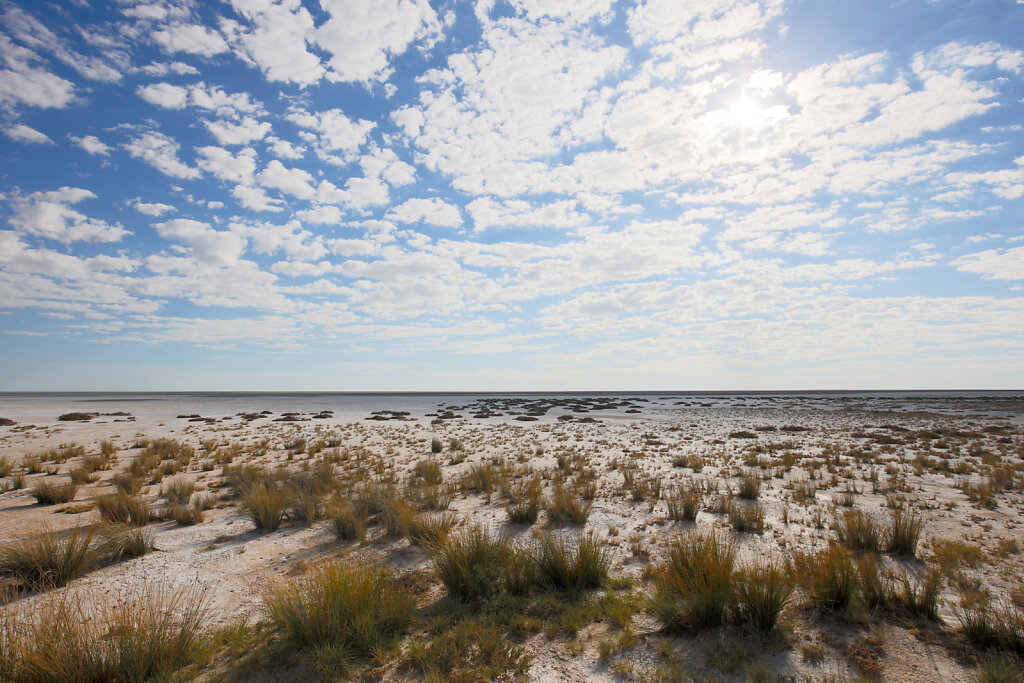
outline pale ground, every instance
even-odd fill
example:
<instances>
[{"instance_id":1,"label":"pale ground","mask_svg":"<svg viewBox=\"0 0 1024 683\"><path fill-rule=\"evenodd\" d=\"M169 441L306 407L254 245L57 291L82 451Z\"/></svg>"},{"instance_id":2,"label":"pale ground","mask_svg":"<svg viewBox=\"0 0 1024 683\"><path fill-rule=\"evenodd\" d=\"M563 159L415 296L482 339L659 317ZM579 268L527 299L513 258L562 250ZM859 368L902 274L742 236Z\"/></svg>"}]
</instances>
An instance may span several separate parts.
<instances>
[{"instance_id":1,"label":"pale ground","mask_svg":"<svg viewBox=\"0 0 1024 683\"><path fill-rule=\"evenodd\" d=\"M1024 495L1017 491L999 493L995 510L974 506L957 487L963 477L952 473L914 472L914 458L921 452L937 453L921 443L884 445L854 434L885 434L884 424L915 430L942 427L977 433L989 425L1008 425L1008 431L968 440L991 450L1007 450L1002 463L1021 463L1023 402L999 404L999 412L981 412L975 403L947 406L945 412L869 410L855 403L843 410L822 410L818 404L793 400L780 405L767 402L677 406L666 400L629 416L617 411L589 413L602 422L586 424L557 422L554 418L566 411L555 408L537 422L517 422L508 417L474 420L469 415L432 426L429 416L410 421L376 422L335 419L288 423L231 419L213 424L188 422L174 416L118 423L105 416L88 423L35 422L37 428L0 427L0 456L14 462L70 441L85 446L87 454L97 454L100 440L110 439L120 446L116 468L102 472L100 482L80 488L75 503L86 503L96 494L113 490L105 481L139 454L132 446L139 439L170 437L192 444L198 452L192 470L179 476L193 479L200 494L219 480L220 467L202 472L203 441L248 445L269 438L271 449L262 457L241 456L235 462L292 466L283 445L301 434L310 440L339 436L344 450L362 448L383 456L400 472L428 455L430 437L457 438L465 445L466 461L448 465L447 450L440 456L446 481L454 482L474 464L498 455L540 471L555 468L558 455L583 454L600 475L599 490L586 527L609 541L614 551L613 575L630 574L639 578L650 562L658 562L665 541L694 525L667 521L665 503L634 502L622 491L622 475L608 466L616 459L630 459L643 472L660 479L664 490L677 481L693 476L734 486L740 472L768 473L780 470L746 466L745 454L756 445L806 458L818 457L826 444L873 448L887 462L906 462L900 468L927 522L919 556L928 558L930 538L960 538L982 546L986 561L967 571L1002 597L1022 581L1024 554L996 555L1000 539L1015 539L1024 548ZM430 567L427 554L403 541L338 544L323 521L310 528L286 526L274 533L260 533L231 500L226 506L209 510L203 523L187 528L163 521L152 525L158 552L93 571L72 583L71 589L92 595L118 595L147 581L170 587L198 582L210 589L216 622L261 619L258 585L271 577L293 575L320 558L354 554L384 558L400 570ZM674 640L692 672L723 680L743 680L759 666L797 680L854 679L858 673L842 655L842 645L864 630L796 610L790 644L754 651L732 675L709 665L707 654L728 646L729 635L714 631ZM835 535L827 526L832 517L833 500L851 476L857 487L856 507L884 514L885 495L872 492L866 469L844 455L831 490L820 483L834 476L817 467L819 491L808 507L793 502L784 482L810 476L798 461L790 473L763 481L760 499L766 507L767 529L761 534L739 534L743 559L821 547ZM951 682L972 680L972 673L932 638L916 637L916 623L884 623L884 677L888 680ZM537 634L524 643L535 656L531 672L533 680L624 680L597 657L596 642L609 628L599 623L583 628L575 642ZM57 506L38 506L28 492L37 478L63 479L74 460L60 466L59 475L28 475L26 489L0 494L0 542L29 535L45 526L58 529L98 523L98 513L61 514ZM482 495L458 493L449 508L462 519L502 529L506 516L497 493L488 504ZM658 662L655 645L662 637L654 620L640 611L632 624L641 644L612 661L628 661L638 673ZM731 432L781 425L807 426L809 432L757 432L757 439L729 438ZM699 474L672 464L674 455L705 455L707 464ZM725 515L702 511L696 527L729 528ZM811 660L802 655L802 644L824 643L824 657ZM947 631L956 627L948 590L941 611ZM886 564L920 572L924 562L885 559ZM42 596L29 596L8 608L30 610ZM142 491L155 504L161 486L151 485ZM825 521L825 529L813 524L816 511ZM782 522L784 505L788 509L789 523ZM54 405L53 418L67 407ZM889 475L878 464L883 484Z\"/></svg>"}]
</instances>

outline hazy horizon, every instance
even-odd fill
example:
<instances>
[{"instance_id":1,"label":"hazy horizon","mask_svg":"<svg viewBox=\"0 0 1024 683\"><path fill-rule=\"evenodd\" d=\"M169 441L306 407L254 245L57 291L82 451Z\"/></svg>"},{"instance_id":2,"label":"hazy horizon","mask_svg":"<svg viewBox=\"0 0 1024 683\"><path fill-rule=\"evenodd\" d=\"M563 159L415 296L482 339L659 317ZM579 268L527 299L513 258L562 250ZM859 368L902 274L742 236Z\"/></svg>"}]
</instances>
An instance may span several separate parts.
<instances>
[{"instance_id":1,"label":"hazy horizon","mask_svg":"<svg viewBox=\"0 0 1024 683\"><path fill-rule=\"evenodd\" d=\"M616 386L690 387L655 391L1014 390L1024 386L1024 8L1020 1L867 2L542 0L225 0L128 0L116 3L5 3L0 16L0 391L259 391L428 392L615 391Z\"/></svg>"}]
</instances>

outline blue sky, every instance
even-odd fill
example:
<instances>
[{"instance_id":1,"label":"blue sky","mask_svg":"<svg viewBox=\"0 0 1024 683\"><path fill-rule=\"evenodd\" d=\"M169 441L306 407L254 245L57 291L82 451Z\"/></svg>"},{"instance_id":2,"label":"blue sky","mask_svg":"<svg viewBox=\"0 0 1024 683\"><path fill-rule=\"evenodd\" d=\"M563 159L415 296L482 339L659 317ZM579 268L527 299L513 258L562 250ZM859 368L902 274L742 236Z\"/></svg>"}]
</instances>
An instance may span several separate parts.
<instances>
[{"instance_id":1,"label":"blue sky","mask_svg":"<svg viewBox=\"0 0 1024 683\"><path fill-rule=\"evenodd\" d=\"M935 388L1024 388L1024 5L1019 2L861 2L752 0L601 0L438 2L419 0L0 2L0 390L513 390Z\"/></svg>"}]
</instances>

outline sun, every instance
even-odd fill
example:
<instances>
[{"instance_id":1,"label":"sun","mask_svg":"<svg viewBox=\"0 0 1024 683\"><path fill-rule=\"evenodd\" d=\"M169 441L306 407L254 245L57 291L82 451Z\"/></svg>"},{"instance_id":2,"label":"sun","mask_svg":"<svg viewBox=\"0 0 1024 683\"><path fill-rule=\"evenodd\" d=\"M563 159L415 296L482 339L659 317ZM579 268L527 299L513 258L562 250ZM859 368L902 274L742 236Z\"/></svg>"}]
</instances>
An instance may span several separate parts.
<instances>
[{"instance_id":1,"label":"sun","mask_svg":"<svg viewBox=\"0 0 1024 683\"><path fill-rule=\"evenodd\" d=\"M728 111L731 118L736 125L745 128L756 128L760 126L764 120L766 112L756 101L747 96L741 96L732 104Z\"/></svg>"}]
</instances>

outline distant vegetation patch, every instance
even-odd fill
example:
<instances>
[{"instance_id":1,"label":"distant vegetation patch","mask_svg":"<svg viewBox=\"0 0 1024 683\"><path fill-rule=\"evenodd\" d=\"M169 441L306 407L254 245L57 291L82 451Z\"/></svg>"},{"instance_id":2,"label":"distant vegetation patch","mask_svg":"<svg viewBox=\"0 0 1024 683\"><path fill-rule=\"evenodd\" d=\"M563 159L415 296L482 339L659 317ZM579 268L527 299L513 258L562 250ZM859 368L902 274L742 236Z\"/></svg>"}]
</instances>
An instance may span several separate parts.
<instances>
[{"instance_id":1,"label":"distant vegetation patch","mask_svg":"<svg viewBox=\"0 0 1024 683\"><path fill-rule=\"evenodd\" d=\"M59 421L90 421L97 415L93 413L77 412L63 413L58 418Z\"/></svg>"},{"instance_id":2,"label":"distant vegetation patch","mask_svg":"<svg viewBox=\"0 0 1024 683\"><path fill-rule=\"evenodd\" d=\"M18 424L14 420L7 418L0 417L0 426L12 426Z\"/></svg>"}]
</instances>

